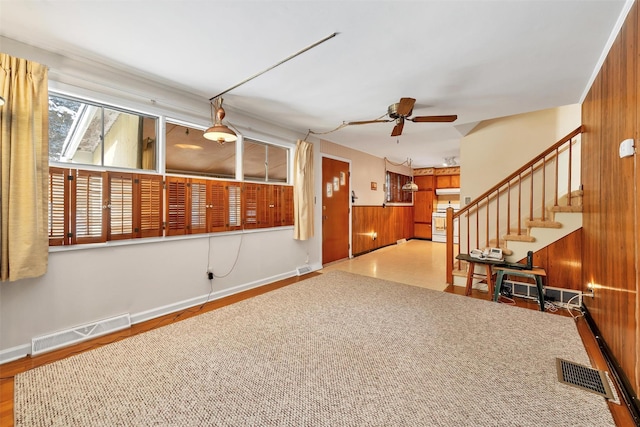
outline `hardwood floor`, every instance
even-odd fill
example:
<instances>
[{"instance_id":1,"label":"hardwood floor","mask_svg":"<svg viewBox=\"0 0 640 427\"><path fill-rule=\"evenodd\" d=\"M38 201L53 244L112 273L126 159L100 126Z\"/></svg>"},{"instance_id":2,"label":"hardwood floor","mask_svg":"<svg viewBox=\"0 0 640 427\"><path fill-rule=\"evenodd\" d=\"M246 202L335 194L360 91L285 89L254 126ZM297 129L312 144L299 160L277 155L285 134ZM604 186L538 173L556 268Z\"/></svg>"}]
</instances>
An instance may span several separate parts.
<instances>
[{"instance_id":1,"label":"hardwood floor","mask_svg":"<svg viewBox=\"0 0 640 427\"><path fill-rule=\"evenodd\" d=\"M301 277L290 278L175 313L134 325L129 329L121 331L35 357L28 357L0 365L0 427L14 426L13 412L14 408L14 376L28 370L144 332L206 312L313 277L321 273L314 272ZM379 278L420 286L417 282L415 267L402 269L395 266L392 272L384 268L385 263L384 258L394 257L395 264L406 258L410 263L418 245L426 254L421 268L426 276L431 279L444 282L444 277L438 278L434 271L440 272L443 263L439 255L442 248L439 243L411 240L409 244L397 245L388 249L376 251L358 258L354 266L354 260L346 260L341 263L332 264L327 270L343 270L375 277L384 276ZM584 319L578 317L576 324L592 364L596 369L609 370L593 335ZM608 404L617 426L625 427L634 425L632 417L625 406L612 403ZM514 299L517 306L535 310L539 309L537 301L518 299ZM445 286L444 292L464 295L464 287L453 286ZM488 293L473 289L471 298L490 300ZM569 316L566 310L560 309L554 314ZM404 250L405 255L409 253L413 256L402 256ZM438 282L437 288L443 289Z\"/></svg>"}]
</instances>

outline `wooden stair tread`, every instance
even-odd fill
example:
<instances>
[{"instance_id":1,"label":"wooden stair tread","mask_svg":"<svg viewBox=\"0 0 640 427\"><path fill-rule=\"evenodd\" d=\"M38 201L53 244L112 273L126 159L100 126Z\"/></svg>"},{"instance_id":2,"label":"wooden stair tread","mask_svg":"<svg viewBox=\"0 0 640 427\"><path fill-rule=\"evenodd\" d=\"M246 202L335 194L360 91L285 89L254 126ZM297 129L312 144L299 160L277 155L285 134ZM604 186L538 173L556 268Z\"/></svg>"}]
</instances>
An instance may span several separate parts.
<instances>
[{"instance_id":1,"label":"wooden stair tread","mask_svg":"<svg viewBox=\"0 0 640 427\"><path fill-rule=\"evenodd\" d=\"M535 219L533 220L529 220L525 221L525 225L526 227L549 228L555 228L557 229L562 228L562 223L555 221L544 219L546 220L539 219Z\"/></svg>"},{"instance_id":2,"label":"wooden stair tread","mask_svg":"<svg viewBox=\"0 0 640 427\"><path fill-rule=\"evenodd\" d=\"M580 212L584 211L582 205L573 205L569 206L553 206L549 208L550 213L551 212Z\"/></svg>"},{"instance_id":3,"label":"wooden stair tread","mask_svg":"<svg viewBox=\"0 0 640 427\"><path fill-rule=\"evenodd\" d=\"M462 277L466 277L467 275L467 270L458 269L454 269L452 273L454 277L455 276Z\"/></svg>"},{"instance_id":4,"label":"wooden stair tread","mask_svg":"<svg viewBox=\"0 0 640 427\"><path fill-rule=\"evenodd\" d=\"M511 235L507 235L503 236L503 239L507 241L511 241L530 242L534 242L536 241L535 237L529 235L525 235L509 234Z\"/></svg>"}]
</instances>

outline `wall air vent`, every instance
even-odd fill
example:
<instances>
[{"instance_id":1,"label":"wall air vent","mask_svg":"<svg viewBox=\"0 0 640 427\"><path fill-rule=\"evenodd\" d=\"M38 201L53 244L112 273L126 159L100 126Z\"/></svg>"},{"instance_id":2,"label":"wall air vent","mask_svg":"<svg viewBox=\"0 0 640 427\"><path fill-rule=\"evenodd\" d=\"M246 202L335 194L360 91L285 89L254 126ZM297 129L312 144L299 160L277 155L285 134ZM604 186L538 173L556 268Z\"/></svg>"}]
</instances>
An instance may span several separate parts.
<instances>
[{"instance_id":1,"label":"wall air vent","mask_svg":"<svg viewBox=\"0 0 640 427\"><path fill-rule=\"evenodd\" d=\"M301 266L296 269L297 275L300 276L311 272L311 267L308 265L303 265L305 266Z\"/></svg>"},{"instance_id":2,"label":"wall air vent","mask_svg":"<svg viewBox=\"0 0 640 427\"><path fill-rule=\"evenodd\" d=\"M69 329L50 334L32 338L32 349L31 354L35 355L50 351L101 336L109 333L128 328L131 326L131 321L128 313L122 315L79 326Z\"/></svg>"}]
</instances>

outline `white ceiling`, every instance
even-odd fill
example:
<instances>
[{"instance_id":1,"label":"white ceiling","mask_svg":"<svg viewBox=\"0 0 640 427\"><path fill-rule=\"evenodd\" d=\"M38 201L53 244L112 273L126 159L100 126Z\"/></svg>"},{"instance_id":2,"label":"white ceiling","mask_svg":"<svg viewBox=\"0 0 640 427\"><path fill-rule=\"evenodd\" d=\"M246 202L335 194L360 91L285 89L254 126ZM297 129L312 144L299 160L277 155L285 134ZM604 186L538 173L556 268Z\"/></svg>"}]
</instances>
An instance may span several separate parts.
<instances>
[{"instance_id":1,"label":"white ceiling","mask_svg":"<svg viewBox=\"0 0 640 427\"><path fill-rule=\"evenodd\" d=\"M303 137L309 129L321 133L335 128L345 121L371 120L386 114L387 106L406 96L417 100L413 115L458 115L458 120L451 124L407 122L400 138L390 137L393 123L345 127L322 138L398 162L411 158L414 166L439 166L444 157L457 156L461 137L482 120L580 102L630 0L366 1L198 1L186 0L120 1L114 0L56 1L0 0L0 35L73 58L89 59L172 85L206 100L337 31L339 35L224 95L227 118L232 124L234 110L299 131Z\"/></svg>"}]
</instances>

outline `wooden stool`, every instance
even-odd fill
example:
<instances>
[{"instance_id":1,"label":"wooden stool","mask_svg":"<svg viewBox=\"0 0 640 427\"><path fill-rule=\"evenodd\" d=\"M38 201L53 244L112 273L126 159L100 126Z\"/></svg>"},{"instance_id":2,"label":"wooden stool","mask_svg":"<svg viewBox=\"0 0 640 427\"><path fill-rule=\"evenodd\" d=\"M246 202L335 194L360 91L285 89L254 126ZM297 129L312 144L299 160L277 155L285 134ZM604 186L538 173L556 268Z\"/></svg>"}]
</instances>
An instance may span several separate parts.
<instances>
[{"instance_id":1,"label":"wooden stool","mask_svg":"<svg viewBox=\"0 0 640 427\"><path fill-rule=\"evenodd\" d=\"M536 268L525 270L497 266L493 268L497 271L497 281L493 298L493 302L497 301L499 296L504 279L504 276L516 276L534 279L537 287L538 296L540 307L540 311L544 311L543 277L546 277L546 273L544 269L540 268Z\"/></svg>"},{"instance_id":2,"label":"wooden stool","mask_svg":"<svg viewBox=\"0 0 640 427\"><path fill-rule=\"evenodd\" d=\"M468 261L468 268L466 286L465 291L465 295L468 296L471 294L473 282L473 279L486 279L489 295L494 295L494 288L492 266L491 264L482 262ZM475 273L475 268L476 264L484 265L486 270L485 274L479 273Z\"/></svg>"}]
</instances>

